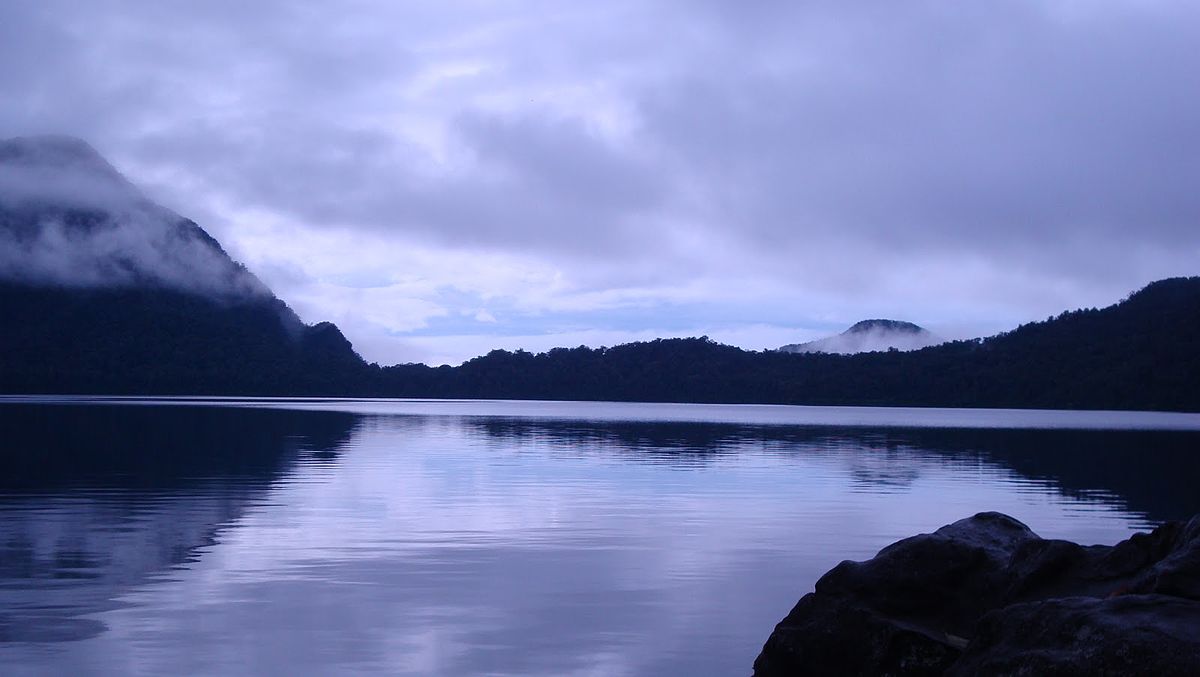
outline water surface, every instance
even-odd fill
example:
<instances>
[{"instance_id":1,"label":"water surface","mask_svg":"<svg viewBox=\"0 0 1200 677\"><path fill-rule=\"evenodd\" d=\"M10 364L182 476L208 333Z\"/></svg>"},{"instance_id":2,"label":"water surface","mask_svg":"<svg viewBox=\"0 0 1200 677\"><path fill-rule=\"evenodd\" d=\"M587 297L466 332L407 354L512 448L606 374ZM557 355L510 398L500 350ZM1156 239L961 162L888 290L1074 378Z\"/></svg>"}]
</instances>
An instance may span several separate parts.
<instances>
[{"instance_id":1,"label":"water surface","mask_svg":"<svg viewBox=\"0 0 1200 677\"><path fill-rule=\"evenodd\" d=\"M329 674L333 673L558 675L745 674L773 626L822 573L844 558L865 559L889 542L985 510L1007 511L1045 536L1111 543L1134 531L1200 511L1194 480L1199 474L1200 416L1184 414L520 402L230 399L18 398L0 398L0 674Z\"/></svg>"}]
</instances>

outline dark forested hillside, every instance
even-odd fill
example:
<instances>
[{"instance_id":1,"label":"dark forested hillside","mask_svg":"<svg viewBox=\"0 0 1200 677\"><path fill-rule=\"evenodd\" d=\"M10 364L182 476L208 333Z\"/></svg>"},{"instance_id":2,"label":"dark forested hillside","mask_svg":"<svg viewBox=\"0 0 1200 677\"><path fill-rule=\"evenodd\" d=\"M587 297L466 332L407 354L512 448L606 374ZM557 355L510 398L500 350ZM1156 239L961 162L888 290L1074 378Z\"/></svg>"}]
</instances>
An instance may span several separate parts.
<instances>
[{"instance_id":1,"label":"dark forested hillside","mask_svg":"<svg viewBox=\"0 0 1200 677\"><path fill-rule=\"evenodd\" d=\"M0 140L0 287L0 391L10 393L342 393L360 381L365 365L335 326L326 323L308 327L258 279L227 254L218 242L198 225L148 200L85 142L76 139L52 136Z\"/></svg>"},{"instance_id":2,"label":"dark forested hillside","mask_svg":"<svg viewBox=\"0 0 1200 677\"><path fill-rule=\"evenodd\" d=\"M329 323L305 327L282 302L271 297L216 298L165 288L102 288L88 289L0 284L0 391L11 393L317 394L350 392L366 368L336 327Z\"/></svg>"},{"instance_id":3,"label":"dark forested hillside","mask_svg":"<svg viewBox=\"0 0 1200 677\"><path fill-rule=\"evenodd\" d=\"M1200 411L1200 278L1177 278L1156 282L1109 309L1073 311L984 340L960 341L911 352L894 351L849 355L748 352L703 338L659 340L601 349L556 349L540 355L497 350L455 368L405 365L381 369L371 390L384 394L408 396L878 405L1164 409Z\"/></svg>"},{"instance_id":4,"label":"dark forested hillside","mask_svg":"<svg viewBox=\"0 0 1200 677\"><path fill-rule=\"evenodd\" d=\"M497 350L456 367L413 364L384 367L363 364L334 325L303 326L280 301L272 298L221 300L165 289L69 289L0 285L0 388L3 392L260 394L818 404L1200 410L1200 277L1158 281L1110 308L1073 311L987 339L954 342L913 352L897 351L842 355L746 351L703 338L658 340L606 348L559 348L540 354Z\"/></svg>"}]
</instances>

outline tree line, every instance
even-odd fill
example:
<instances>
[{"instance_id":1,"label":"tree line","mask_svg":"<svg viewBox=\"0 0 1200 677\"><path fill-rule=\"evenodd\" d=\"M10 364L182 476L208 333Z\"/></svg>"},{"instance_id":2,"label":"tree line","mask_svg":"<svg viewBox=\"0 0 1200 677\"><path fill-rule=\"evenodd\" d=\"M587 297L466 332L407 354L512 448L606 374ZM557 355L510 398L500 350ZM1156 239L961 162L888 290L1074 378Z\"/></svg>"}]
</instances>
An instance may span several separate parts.
<instances>
[{"instance_id":1,"label":"tree line","mask_svg":"<svg viewBox=\"0 0 1200 677\"><path fill-rule=\"evenodd\" d=\"M0 339L0 389L6 392L357 396L972 407L1200 410L1200 277L1159 280L1109 308L1070 311L990 338L953 342L913 352L888 351L855 355L803 354L744 350L705 338L662 339L603 348L557 348L544 353L496 350L456 367L413 364L382 366L363 362L333 324L308 327L279 319L291 314L278 299L230 304L168 290L78 290L0 286L0 311L8 325Z\"/></svg>"}]
</instances>

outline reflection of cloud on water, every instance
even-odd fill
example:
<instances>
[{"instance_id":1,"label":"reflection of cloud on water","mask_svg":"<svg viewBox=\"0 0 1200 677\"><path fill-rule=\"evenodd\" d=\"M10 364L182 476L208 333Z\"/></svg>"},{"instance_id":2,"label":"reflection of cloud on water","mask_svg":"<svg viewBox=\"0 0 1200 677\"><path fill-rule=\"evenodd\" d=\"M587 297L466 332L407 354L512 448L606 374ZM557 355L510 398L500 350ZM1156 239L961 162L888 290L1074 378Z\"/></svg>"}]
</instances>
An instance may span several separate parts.
<instances>
[{"instance_id":1,"label":"reflection of cloud on water","mask_svg":"<svg viewBox=\"0 0 1200 677\"><path fill-rule=\"evenodd\" d=\"M92 636L104 629L101 624L78 616L112 607L111 599L128 589L173 566L184 564L195 557L195 550L211 543L218 527L235 519L250 499L249 492L223 491L219 487L197 487L199 493L159 500L129 496L91 496L40 498L6 505L0 528L0 578L5 579L0 601L7 623L1 626L0 641L57 641Z\"/></svg>"},{"instance_id":2,"label":"reflection of cloud on water","mask_svg":"<svg viewBox=\"0 0 1200 677\"><path fill-rule=\"evenodd\" d=\"M243 515L299 453L314 453L347 440L356 420L347 414L303 415L285 412L91 407L39 408L12 405L0 407L6 438L0 509L0 642L48 642L86 638L104 631L102 622L82 616L115 607L114 598L154 577L195 562L201 549L215 544L219 530Z\"/></svg>"}]
</instances>

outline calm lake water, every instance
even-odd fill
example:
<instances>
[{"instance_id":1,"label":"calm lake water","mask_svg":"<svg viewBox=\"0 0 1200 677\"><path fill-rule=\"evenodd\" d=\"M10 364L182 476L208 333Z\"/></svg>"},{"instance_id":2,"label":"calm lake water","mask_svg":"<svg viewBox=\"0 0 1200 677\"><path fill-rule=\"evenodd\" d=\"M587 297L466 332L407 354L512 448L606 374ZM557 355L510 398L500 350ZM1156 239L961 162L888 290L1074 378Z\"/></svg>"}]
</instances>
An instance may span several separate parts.
<instances>
[{"instance_id":1,"label":"calm lake water","mask_svg":"<svg viewBox=\"0 0 1200 677\"><path fill-rule=\"evenodd\" d=\"M528 402L34 398L0 400L0 674L330 674L360 672L423 675L745 675L771 630L822 573L843 559L864 559L893 541L986 510L1003 510L1045 536L1108 544L1161 521L1200 513L1200 416L1181 414Z\"/></svg>"}]
</instances>

